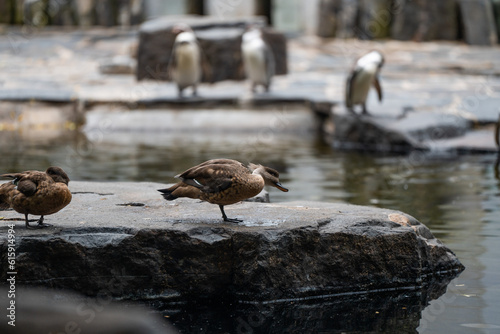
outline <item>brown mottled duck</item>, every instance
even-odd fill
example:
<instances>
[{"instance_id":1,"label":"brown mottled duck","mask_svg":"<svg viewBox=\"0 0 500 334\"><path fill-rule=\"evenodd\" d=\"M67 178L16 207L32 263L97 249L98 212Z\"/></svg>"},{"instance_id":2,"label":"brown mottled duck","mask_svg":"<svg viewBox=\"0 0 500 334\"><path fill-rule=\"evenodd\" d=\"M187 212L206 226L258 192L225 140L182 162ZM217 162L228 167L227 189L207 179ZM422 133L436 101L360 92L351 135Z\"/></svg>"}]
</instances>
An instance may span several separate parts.
<instances>
[{"instance_id":1,"label":"brown mottled duck","mask_svg":"<svg viewBox=\"0 0 500 334\"><path fill-rule=\"evenodd\" d=\"M260 165L250 163L248 167L238 161L229 159L213 159L193 167L176 176L176 177L182 180L168 189L159 189L165 199L170 201L180 197L186 197L206 201L210 203L219 205L224 221L236 223L243 221L239 219L231 219L227 217L224 211L224 206L236 203L254 196L260 193L265 185L273 186L285 192L289 191L279 183L279 173L274 169Z\"/></svg>"},{"instance_id":2,"label":"brown mottled duck","mask_svg":"<svg viewBox=\"0 0 500 334\"><path fill-rule=\"evenodd\" d=\"M49 167L46 172L34 171L28 171L17 173L0 175L0 177L10 178L14 181L0 184L0 210L11 208L20 213L25 215L25 220L26 228L42 228L50 225L44 223L44 216L56 213L66 206L71 202L72 196L68 186L69 178L65 172L59 167ZM41 216L37 226L30 226L28 218L29 214Z\"/></svg>"}]
</instances>

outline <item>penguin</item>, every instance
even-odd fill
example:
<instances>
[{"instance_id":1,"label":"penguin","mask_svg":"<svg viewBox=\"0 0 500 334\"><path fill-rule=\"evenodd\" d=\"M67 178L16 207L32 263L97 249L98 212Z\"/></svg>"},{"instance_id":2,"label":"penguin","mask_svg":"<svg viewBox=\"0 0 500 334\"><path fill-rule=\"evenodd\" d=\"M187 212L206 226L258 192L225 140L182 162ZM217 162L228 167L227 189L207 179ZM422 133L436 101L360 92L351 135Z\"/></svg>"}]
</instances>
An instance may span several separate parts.
<instances>
[{"instance_id":1,"label":"penguin","mask_svg":"<svg viewBox=\"0 0 500 334\"><path fill-rule=\"evenodd\" d=\"M384 63L384 57L379 51L371 51L357 60L354 67L348 77L346 84L346 93L345 104L349 111L354 112L354 105L362 105L362 114L368 114L366 107L366 102L370 86L373 85L377 92L379 101L382 101L382 90L378 76L381 69Z\"/></svg>"},{"instance_id":2,"label":"penguin","mask_svg":"<svg viewBox=\"0 0 500 334\"><path fill-rule=\"evenodd\" d=\"M252 87L252 92L255 93L258 85L262 85L267 93L269 91L272 77L275 73L275 61L272 51L263 38L261 29L255 27L251 27L246 30L242 36L242 41L241 48L244 67L247 78L250 79Z\"/></svg>"},{"instance_id":3,"label":"penguin","mask_svg":"<svg viewBox=\"0 0 500 334\"><path fill-rule=\"evenodd\" d=\"M201 67L201 51L196 37L192 29L188 26L184 24L179 24L173 27L172 32L177 35L175 39L168 67L169 73L171 78L177 85L179 98L183 98L183 90L188 87L192 87L193 96L197 96L197 86L201 79L202 70Z\"/></svg>"}]
</instances>

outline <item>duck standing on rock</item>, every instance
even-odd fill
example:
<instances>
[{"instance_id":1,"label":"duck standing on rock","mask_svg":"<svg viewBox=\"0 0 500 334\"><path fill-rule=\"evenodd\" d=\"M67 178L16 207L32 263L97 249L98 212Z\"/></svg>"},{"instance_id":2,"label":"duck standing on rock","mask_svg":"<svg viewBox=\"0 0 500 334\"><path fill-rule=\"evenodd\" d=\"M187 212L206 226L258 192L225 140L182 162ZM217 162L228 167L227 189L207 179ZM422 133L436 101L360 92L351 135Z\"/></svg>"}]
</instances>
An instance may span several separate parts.
<instances>
[{"instance_id":1,"label":"duck standing on rock","mask_svg":"<svg viewBox=\"0 0 500 334\"><path fill-rule=\"evenodd\" d=\"M244 66L246 76L250 79L252 87L252 92L256 92L257 85L262 85L267 93L270 88L271 80L275 73L275 61L272 51L263 38L261 29L254 27L250 27L242 36L242 43L241 47Z\"/></svg>"},{"instance_id":2,"label":"duck standing on rock","mask_svg":"<svg viewBox=\"0 0 500 334\"><path fill-rule=\"evenodd\" d=\"M191 28L184 24L178 24L172 29L173 33L177 35L175 39L171 56L168 67L169 73L173 81L177 84L179 97L181 98L184 89L191 86L193 92L193 96L197 96L197 86L201 79L202 70L201 67L201 53L196 36Z\"/></svg>"},{"instance_id":3,"label":"duck standing on rock","mask_svg":"<svg viewBox=\"0 0 500 334\"><path fill-rule=\"evenodd\" d=\"M11 208L20 213L25 215L25 220L26 228L41 228L51 226L43 223L45 215L49 215L58 212L71 202L72 196L68 187L69 179L68 175L59 167L49 167L46 172L34 171L27 171L19 173L7 174L0 175L0 177L10 178L14 181L0 184L0 210ZM29 225L28 214L41 216L36 227Z\"/></svg>"},{"instance_id":4,"label":"duck standing on rock","mask_svg":"<svg viewBox=\"0 0 500 334\"><path fill-rule=\"evenodd\" d=\"M261 192L265 185L273 186L284 192L289 191L279 183L279 173L274 169L260 165L250 163L248 167L238 161L229 159L213 159L193 167L176 176L182 181L169 188L158 190L166 200L174 200L180 197L185 197L202 200L214 204L218 204L221 211L224 221L237 223L243 221L238 219L231 219L227 217L224 211L224 206L236 203L255 196Z\"/></svg>"},{"instance_id":5,"label":"duck standing on rock","mask_svg":"<svg viewBox=\"0 0 500 334\"><path fill-rule=\"evenodd\" d=\"M354 105L362 104L362 114L368 114L366 107L366 101L371 84L374 86L378 94L379 101L382 101L382 90L378 76L381 68L384 63L384 57L379 51L372 51L358 59L347 80L346 85L346 97L345 102L347 109L353 112Z\"/></svg>"}]
</instances>

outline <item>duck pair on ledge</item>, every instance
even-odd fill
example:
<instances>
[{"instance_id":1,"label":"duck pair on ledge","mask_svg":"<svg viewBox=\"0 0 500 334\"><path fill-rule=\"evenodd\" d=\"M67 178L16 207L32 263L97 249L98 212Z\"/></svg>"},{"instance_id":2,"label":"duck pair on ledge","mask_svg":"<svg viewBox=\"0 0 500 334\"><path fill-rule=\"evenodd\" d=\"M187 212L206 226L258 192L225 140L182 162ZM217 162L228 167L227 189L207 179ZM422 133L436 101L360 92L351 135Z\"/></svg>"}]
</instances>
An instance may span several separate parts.
<instances>
[{"instance_id":1,"label":"duck pair on ledge","mask_svg":"<svg viewBox=\"0 0 500 334\"><path fill-rule=\"evenodd\" d=\"M176 176L181 181L169 188L159 190L165 199L170 201L182 197L198 199L219 205L224 221L237 223L243 220L228 218L224 211L224 206L236 203L256 195L261 192L265 185L273 186L285 192L289 191L279 183L279 173L271 168L251 163L247 166L235 160L227 159L213 159L193 167ZM20 213L25 215L25 223L27 228L42 228L50 225L44 223L44 216L58 212L71 202L72 196L68 186L70 180L67 174L59 167L49 167L45 172L33 171L0 175L1 177L13 179L12 181L0 185L0 210L11 208ZM28 214L35 215L40 215L37 226L29 225Z\"/></svg>"}]
</instances>

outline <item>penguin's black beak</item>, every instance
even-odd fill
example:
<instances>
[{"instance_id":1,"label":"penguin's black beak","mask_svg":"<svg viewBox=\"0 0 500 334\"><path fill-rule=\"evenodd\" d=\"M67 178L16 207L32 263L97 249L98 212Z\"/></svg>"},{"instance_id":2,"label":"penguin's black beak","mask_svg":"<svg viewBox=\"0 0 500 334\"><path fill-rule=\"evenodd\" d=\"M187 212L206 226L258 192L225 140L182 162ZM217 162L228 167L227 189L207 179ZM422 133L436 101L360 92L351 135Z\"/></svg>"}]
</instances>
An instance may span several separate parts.
<instances>
[{"instance_id":1,"label":"penguin's black beak","mask_svg":"<svg viewBox=\"0 0 500 334\"><path fill-rule=\"evenodd\" d=\"M288 192L289 190L281 185L281 183L277 182L275 183L275 187L284 192Z\"/></svg>"}]
</instances>

